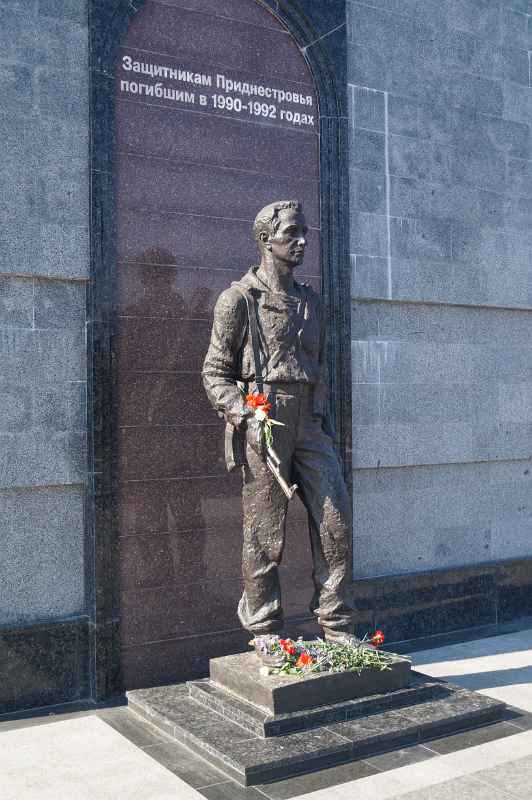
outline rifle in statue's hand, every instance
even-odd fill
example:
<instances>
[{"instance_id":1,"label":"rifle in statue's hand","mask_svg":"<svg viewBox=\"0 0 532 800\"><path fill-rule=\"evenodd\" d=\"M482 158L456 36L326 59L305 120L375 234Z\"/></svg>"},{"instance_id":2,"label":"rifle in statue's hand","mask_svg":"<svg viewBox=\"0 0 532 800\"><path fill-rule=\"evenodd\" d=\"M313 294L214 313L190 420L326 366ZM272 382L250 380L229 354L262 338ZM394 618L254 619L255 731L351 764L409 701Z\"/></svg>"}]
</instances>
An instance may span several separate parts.
<instances>
[{"instance_id":1,"label":"rifle in statue's hand","mask_svg":"<svg viewBox=\"0 0 532 800\"><path fill-rule=\"evenodd\" d=\"M298 485L294 484L290 485L283 477L280 470L281 460L271 445L265 444L266 462L267 466L275 477L279 485L288 499L290 500L298 489Z\"/></svg>"},{"instance_id":2,"label":"rifle in statue's hand","mask_svg":"<svg viewBox=\"0 0 532 800\"><path fill-rule=\"evenodd\" d=\"M281 473L281 460L273 447L272 425L277 425L284 426L284 423L270 418L269 413L271 406L264 394L258 394L248 394L246 397L246 405L250 408L254 408L254 418L256 422L256 439L257 449L262 455L268 467L276 479L287 498L290 500L298 488L297 484L290 485L284 478Z\"/></svg>"}]
</instances>

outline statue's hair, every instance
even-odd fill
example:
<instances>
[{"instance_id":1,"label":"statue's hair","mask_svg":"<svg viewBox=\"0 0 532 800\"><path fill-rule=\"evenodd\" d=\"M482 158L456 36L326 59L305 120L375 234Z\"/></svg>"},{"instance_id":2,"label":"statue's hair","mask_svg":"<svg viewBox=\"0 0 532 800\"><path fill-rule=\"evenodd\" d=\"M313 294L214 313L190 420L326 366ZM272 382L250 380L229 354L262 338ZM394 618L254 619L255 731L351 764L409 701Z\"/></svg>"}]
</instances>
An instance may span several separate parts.
<instances>
[{"instance_id":1,"label":"statue's hair","mask_svg":"<svg viewBox=\"0 0 532 800\"><path fill-rule=\"evenodd\" d=\"M302 203L297 200L290 200L288 201L277 201L269 204L259 211L255 219L253 226L253 233L256 240L260 242L260 235L265 232L269 235L275 235L280 223L279 214L280 210L291 209L297 211L302 211Z\"/></svg>"}]
</instances>

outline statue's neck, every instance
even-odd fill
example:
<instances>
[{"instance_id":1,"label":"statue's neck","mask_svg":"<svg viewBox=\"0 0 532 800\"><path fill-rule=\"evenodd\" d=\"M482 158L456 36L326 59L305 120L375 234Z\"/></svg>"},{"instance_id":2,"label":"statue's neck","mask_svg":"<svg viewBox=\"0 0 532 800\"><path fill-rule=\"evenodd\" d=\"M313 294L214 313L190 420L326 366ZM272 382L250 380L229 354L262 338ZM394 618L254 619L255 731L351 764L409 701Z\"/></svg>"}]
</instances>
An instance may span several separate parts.
<instances>
[{"instance_id":1,"label":"statue's neck","mask_svg":"<svg viewBox=\"0 0 532 800\"><path fill-rule=\"evenodd\" d=\"M263 259L257 271L257 275L272 291L277 292L292 293L294 290L294 281L292 269L282 264L275 264L272 259Z\"/></svg>"}]
</instances>

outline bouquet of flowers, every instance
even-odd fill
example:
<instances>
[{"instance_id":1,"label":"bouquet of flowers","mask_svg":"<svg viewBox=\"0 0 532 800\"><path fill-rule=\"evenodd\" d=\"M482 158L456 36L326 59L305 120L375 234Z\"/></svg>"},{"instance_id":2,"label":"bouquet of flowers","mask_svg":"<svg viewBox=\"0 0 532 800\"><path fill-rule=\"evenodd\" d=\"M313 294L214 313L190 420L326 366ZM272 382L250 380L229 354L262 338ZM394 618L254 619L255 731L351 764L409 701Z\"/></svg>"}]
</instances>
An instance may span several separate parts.
<instances>
[{"instance_id":1,"label":"bouquet of flowers","mask_svg":"<svg viewBox=\"0 0 532 800\"><path fill-rule=\"evenodd\" d=\"M370 638L366 636L356 644L337 643L320 639L306 643L301 636L296 640L284 639L271 635L256 637L251 643L271 665L261 667L262 674L307 674L311 672L334 672L355 671L360 674L363 669L368 668L383 670L389 669L389 657L379 652L378 648L384 641L383 631L377 630Z\"/></svg>"},{"instance_id":2,"label":"bouquet of flowers","mask_svg":"<svg viewBox=\"0 0 532 800\"><path fill-rule=\"evenodd\" d=\"M259 393L246 395L246 405L255 410L254 417L261 423L265 442L268 447L273 447L272 425L284 426L284 423L274 420L268 416L272 406L265 394Z\"/></svg>"}]
</instances>

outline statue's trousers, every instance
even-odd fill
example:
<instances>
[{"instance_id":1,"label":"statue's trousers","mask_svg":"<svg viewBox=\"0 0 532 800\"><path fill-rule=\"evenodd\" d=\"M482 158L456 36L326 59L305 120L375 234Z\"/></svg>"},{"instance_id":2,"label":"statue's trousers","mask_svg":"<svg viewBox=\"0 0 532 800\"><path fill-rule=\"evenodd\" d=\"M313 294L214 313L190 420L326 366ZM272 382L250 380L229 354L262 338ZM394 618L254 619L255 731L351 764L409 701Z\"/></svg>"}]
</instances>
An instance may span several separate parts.
<instances>
[{"instance_id":1,"label":"statue's trousers","mask_svg":"<svg viewBox=\"0 0 532 800\"><path fill-rule=\"evenodd\" d=\"M351 544L351 516L349 496L344 481L340 462L331 438L322 428L323 418L316 410L313 387L306 383L279 383L264 386L272 403L271 418L282 422L284 426L273 426L274 448L281 459L284 479L298 484L300 496L308 512L310 538L313 561L314 594L310 606L323 629L351 632L354 614L351 591L352 571ZM283 617L278 569L282 556L285 538L285 524L288 501L266 464L247 442L247 466L243 467L243 509L244 513L243 554L244 592L239 604L238 613L242 625L254 634L274 632L282 627Z\"/></svg>"}]
</instances>

